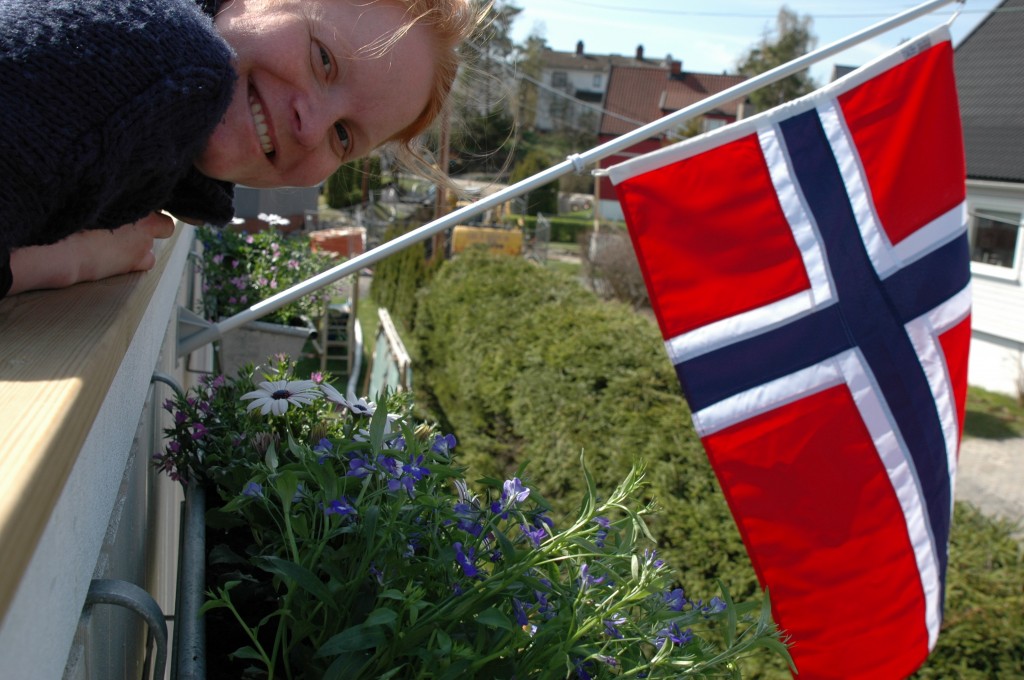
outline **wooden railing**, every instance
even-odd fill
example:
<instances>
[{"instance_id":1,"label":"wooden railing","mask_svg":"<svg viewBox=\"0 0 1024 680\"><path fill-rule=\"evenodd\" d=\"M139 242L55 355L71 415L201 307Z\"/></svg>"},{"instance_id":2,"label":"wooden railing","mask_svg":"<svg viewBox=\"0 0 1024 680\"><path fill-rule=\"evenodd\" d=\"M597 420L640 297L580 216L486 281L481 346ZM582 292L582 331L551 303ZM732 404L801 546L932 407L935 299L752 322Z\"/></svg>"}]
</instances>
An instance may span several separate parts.
<instances>
[{"instance_id":1,"label":"wooden railing","mask_svg":"<svg viewBox=\"0 0 1024 680\"><path fill-rule=\"evenodd\" d=\"M159 442L161 402L170 394L168 387L150 385L155 370L186 381L184 362L175 358L177 308L189 289L191 227L179 224L173 237L157 244L157 266L149 273L128 275L57 291L27 293L0 300L0 654L5 678L59 678L70 667L70 678L90 673L73 669L91 652L79 619L90 583L95 578L122 577L148 589L166 613L173 608L173 571L178 515L176 484L156 478L148 459ZM194 355L188 360L201 365L207 358ZM103 672L92 677L122 677Z\"/></svg>"}]
</instances>

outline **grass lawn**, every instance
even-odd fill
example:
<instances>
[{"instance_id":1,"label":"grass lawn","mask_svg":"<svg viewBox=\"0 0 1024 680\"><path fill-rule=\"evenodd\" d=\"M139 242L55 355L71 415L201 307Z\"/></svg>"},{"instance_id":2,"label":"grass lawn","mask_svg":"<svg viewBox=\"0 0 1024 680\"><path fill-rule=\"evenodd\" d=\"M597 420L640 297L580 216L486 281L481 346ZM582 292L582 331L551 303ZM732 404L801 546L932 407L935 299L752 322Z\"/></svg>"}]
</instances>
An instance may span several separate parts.
<instances>
[{"instance_id":1,"label":"grass lawn","mask_svg":"<svg viewBox=\"0 0 1024 680\"><path fill-rule=\"evenodd\" d=\"M968 392L964 428L964 432L966 436L990 439L1005 439L1024 436L1024 408L1018 399L1010 396L991 392L975 387L970 387Z\"/></svg>"}]
</instances>

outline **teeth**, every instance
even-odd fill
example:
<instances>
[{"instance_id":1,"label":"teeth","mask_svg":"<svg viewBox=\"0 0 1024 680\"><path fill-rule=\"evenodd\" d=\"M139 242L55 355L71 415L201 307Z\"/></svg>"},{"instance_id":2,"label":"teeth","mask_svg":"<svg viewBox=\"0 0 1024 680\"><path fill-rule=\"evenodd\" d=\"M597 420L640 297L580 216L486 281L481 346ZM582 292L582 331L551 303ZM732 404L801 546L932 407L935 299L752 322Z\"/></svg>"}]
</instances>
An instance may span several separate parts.
<instances>
[{"instance_id":1,"label":"teeth","mask_svg":"<svg viewBox=\"0 0 1024 680\"><path fill-rule=\"evenodd\" d=\"M251 113L263 152L267 154L273 153L275 150L269 135L265 117L262 111L262 106L257 100L250 98L250 105Z\"/></svg>"}]
</instances>

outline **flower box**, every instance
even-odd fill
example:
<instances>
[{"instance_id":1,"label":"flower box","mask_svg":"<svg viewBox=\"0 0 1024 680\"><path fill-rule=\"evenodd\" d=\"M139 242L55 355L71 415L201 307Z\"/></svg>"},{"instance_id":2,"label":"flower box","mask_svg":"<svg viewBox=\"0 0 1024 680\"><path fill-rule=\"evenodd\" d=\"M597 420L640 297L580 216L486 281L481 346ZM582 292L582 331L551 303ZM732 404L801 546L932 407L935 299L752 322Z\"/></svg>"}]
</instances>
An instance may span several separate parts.
<instances>
[{"instance_id":1,"label":"flower box","mask_svg":"<svg viewBox=\"0 0 1024 680\"><path fill-rule=\"evenodd\" d=\"M229 375L235 375L243 365L250 363L257 365L264 363L272 356L279 354L290 356L300 356L307 341L316 338L316 328L309 319L303 319L300 325L288 325L258 321L254 321L226 333L220 341L219 352L219 360L220 372Z\"/></svg>"},{"instance_id":2,"label":"flower box","mask_svg":"<svg viewBox=\"0 0 1024 680\"><path fill-rule=\"evenodd\" d=\"M477 480L472 490L453 459L456 437L414 420L408 394L384 395L378 403L345 399L324 375L296 381L290 361L279 360L254 377L243 370L236 380L210 376L198 387L164 405L175 416L167 447L154 462L173 477L205 488L206 573L206 646L185 643L186 672L196 663L211 677L360 679L562 677L736 677L735 660L763 646L786 656L766 603L734 603L723 587L723 597L696 601L674 583L672 571L646 543L644 517L654 509L641 500L642 467L635 468L620 485L601 498L585 465L580 468L589 488L577 515L557 522L520 471L505 480Z\"/></svg>"}]
</instances>

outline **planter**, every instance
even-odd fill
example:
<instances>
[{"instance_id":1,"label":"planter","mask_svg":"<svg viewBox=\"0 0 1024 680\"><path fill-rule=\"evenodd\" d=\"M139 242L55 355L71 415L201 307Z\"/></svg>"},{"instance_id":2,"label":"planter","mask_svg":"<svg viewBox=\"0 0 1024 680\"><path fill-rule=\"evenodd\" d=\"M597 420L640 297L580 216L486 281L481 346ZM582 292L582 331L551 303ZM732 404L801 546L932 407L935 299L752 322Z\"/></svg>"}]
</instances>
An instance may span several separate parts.
<instances>
[{"instance_id":1,"label":"planter","mask_svg":"<svg viewBox=\"0 0 1024 680\"><path fill-rule=\"evenodd\" d=\"M228 375L234 375L242 365L249 363L259 365L275 354L284 353L294 358L299 358L306 342L315 336L316 330L310 320L304 320L304 325L295 326L254 321L229 332L220 340L219 357L219 371Z\"/></svg>"}]
</instances>

